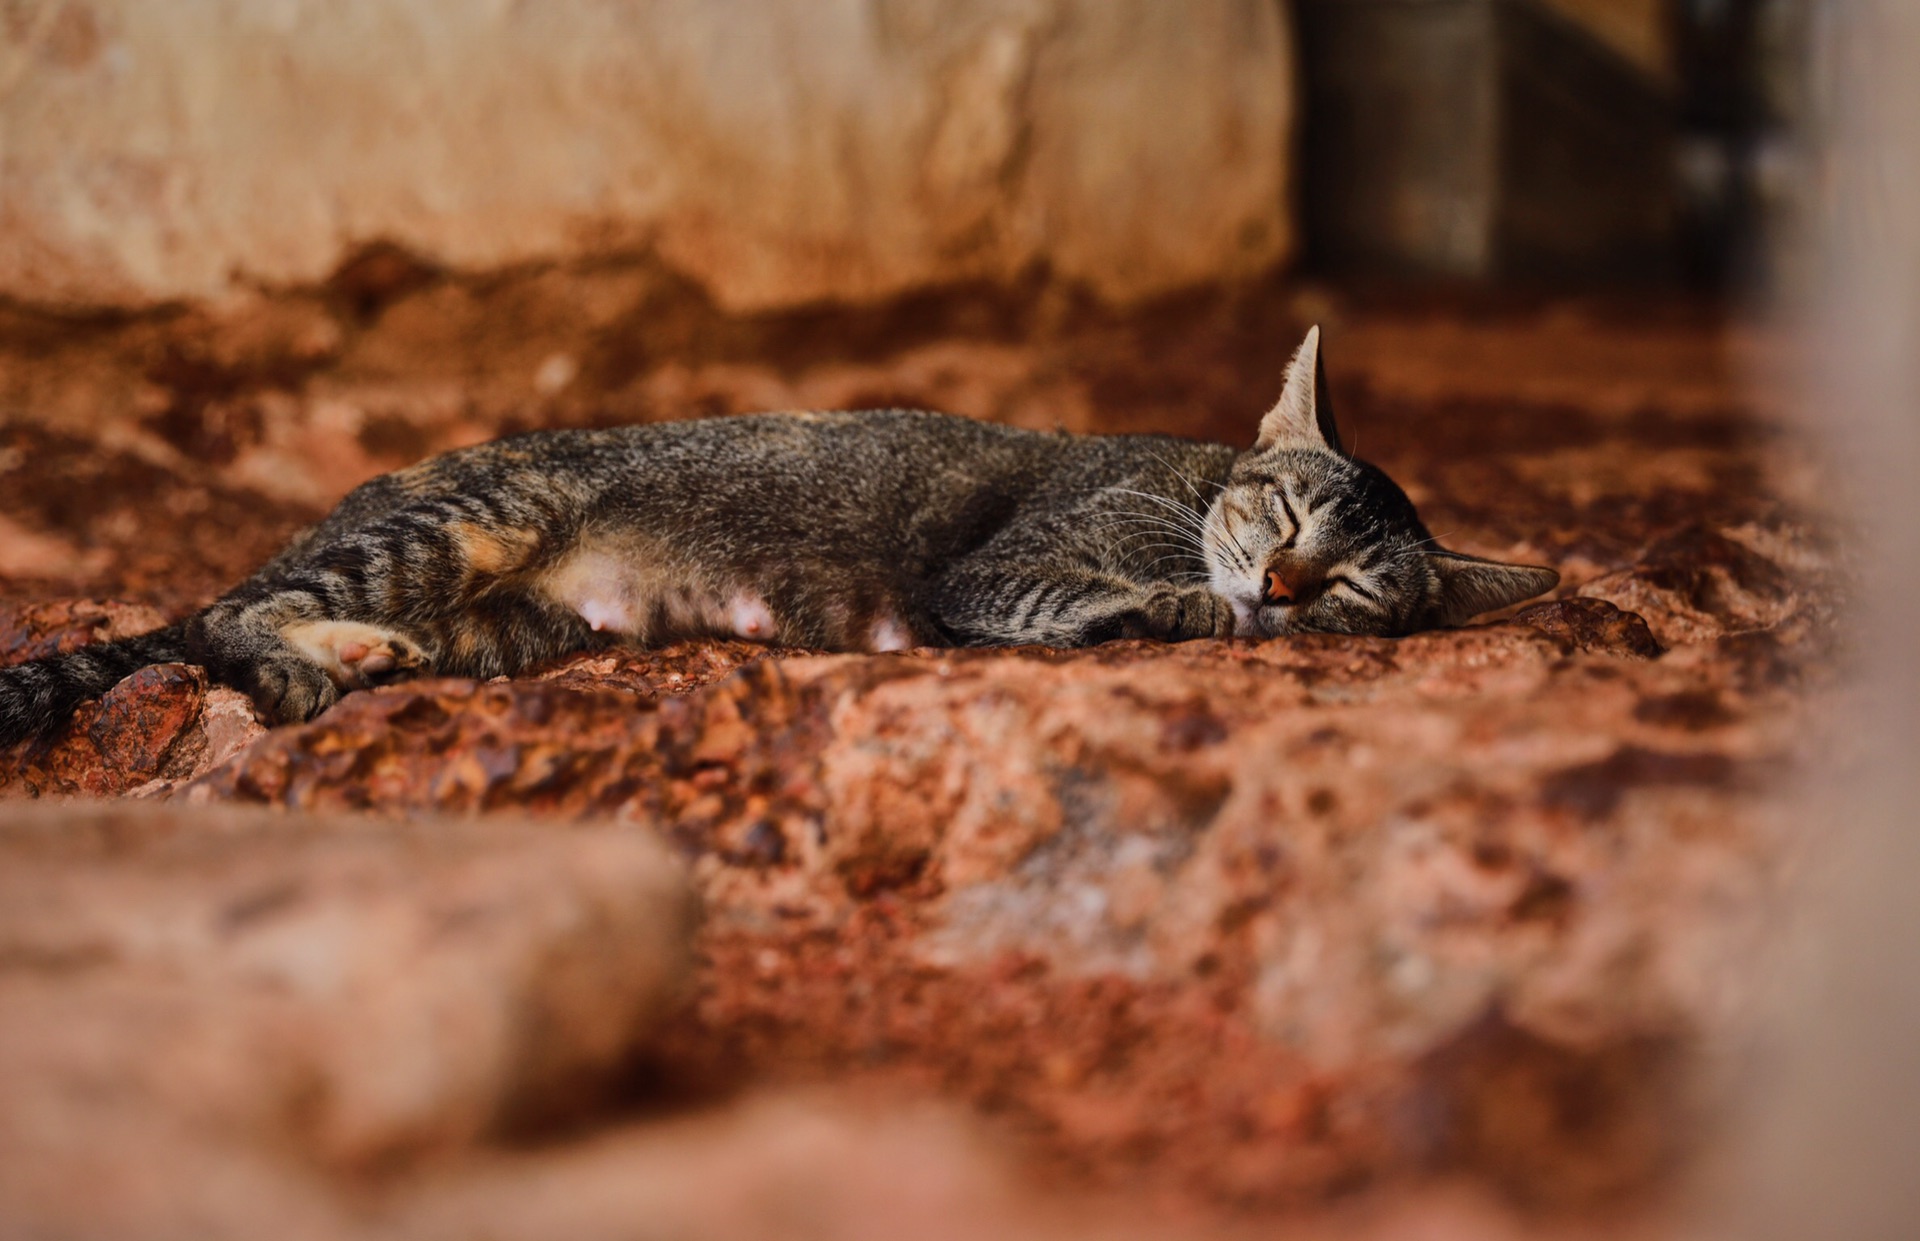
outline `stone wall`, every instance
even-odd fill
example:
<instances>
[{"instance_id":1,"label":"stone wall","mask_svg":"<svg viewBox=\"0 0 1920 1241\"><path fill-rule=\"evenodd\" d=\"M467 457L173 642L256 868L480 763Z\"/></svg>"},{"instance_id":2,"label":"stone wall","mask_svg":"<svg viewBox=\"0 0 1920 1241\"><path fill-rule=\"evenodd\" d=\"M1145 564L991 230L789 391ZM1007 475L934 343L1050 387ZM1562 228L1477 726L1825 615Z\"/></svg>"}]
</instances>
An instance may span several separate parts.
<instances>
[{"instance_id":1,"label":"stone wall","mask_svg":"<svg viewBox=\"0 0 1920 1241\"><path fill-rule=\"evenodd\" d=\"M387 240L454 269L484 269L610 254L651 253L699 283L723 308L744 312L831 299L869 301L927 285L1009 279L1037 265L1116 301L1261 272L1291 252L1286 156L1292 113L1288 32L1276 0L774 0L342 0L0 0L0 296L42 305L127 307L319 281L362 245Z\"/></svg>"}]
</instances>

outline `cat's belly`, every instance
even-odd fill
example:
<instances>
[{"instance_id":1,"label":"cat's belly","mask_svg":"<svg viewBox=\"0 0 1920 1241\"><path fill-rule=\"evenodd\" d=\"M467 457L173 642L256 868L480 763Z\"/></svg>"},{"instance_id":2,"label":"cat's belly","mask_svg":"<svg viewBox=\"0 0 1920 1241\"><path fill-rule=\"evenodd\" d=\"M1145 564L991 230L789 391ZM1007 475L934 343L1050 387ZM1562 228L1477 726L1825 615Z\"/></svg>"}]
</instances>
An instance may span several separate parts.
<instances>
[{"instance_id":1,"label":"cat's belly","mask_svg":"<svg viewBox=\"0 0 1920 1241\"><path fill-rule=\"evenodd\" d=\"M573 551L539 579L541 592L581 617L591 629L650 645L701 637L726 637L771 644L820 645L846 650L897 651L923 644L897 608L881 607L856 618L848 608L828 618L780 617L764 592L749 585L723 582L637 550L590 547Z\"/></svg>"},{"instance_id":2,"label":"cat's belly","mask_svg":"<svg viewBox=\"0 0 1920 1241\"><path fill-rule=\"evenodd\" d=\"M582 548L569 555L541 578L541 588L549 597L580 616L591 629L650 644L697 637L732 637L771 642L779 629L765 598L743 588L727 591L700 575L662 562L639 549Z\"/></svg>"}]
</instances>

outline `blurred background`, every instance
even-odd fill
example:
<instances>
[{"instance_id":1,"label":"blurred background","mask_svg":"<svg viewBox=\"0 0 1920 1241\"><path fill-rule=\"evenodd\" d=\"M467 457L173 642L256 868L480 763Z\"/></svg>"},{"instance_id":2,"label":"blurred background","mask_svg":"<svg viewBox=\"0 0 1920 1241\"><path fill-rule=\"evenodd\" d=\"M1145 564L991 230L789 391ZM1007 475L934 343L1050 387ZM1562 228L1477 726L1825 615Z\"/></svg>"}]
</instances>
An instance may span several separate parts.
<instances>
[{"instance_id":1,"label":"blurred background","mask_svg":"<svg viewBox=\"0 0 1920 1241\"><path fill-rule=\"evenodd\" d=\"M336 279L366 246L393 246L424 265L467 270L650 253L730 312L876 300L963 281L1009 286L1040 274L1122 302L1293 267L1338 279L1361 274L1499 281L1660 281L1716 291L1761 276L1760 221L1793 195L1791 120L1803 109L1807 8L1794 0L1209 0L1180 5L1051 2L746 4L592 3L355 6L199 2L171 7L11 0L6 7L4 244L0 288L17 300L76 309L137 306Z\"/></svg>"},{"instance_id":2,"label":"blurred background","mask_svg":"<svg viewBox=\"0 0 1920 1241\"><path fill-rule=\"evenodd\" d=\"M1249 440L1301 332L1319 322L1346 439L1400 480L1448 546L1560 568L1553 598L1484 627L1417 638L889 664L884 672L718 644L560 667L529 683L400 690L296 732L263 736L240 701L181 672L128 688L49 745L1 756L0 1019L0 1234L109 1237L606 1236L1908 1237L1914 1004L1902 879L1913 662L1897 660L1909 590L1916 237L1914 8L1889 0L0 0L0 661L147 628L206 603L367 477L503 433L780 409L914 406L1043 428ZM162 807L26 813L21 800L132 794ZM668 842L669 866L607 820Z\"/></svg>"}]
</instances>

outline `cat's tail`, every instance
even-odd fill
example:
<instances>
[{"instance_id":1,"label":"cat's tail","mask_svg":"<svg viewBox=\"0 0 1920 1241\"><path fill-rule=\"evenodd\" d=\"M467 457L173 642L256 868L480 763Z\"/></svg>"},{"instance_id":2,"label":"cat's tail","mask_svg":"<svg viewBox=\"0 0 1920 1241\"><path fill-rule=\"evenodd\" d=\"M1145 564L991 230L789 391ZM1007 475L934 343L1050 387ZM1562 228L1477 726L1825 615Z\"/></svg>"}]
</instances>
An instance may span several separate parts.
<instances>
[{"instance_id":1,"label":"cat's tail","mask_svg":"<svg viewBox=\"0 0 1920 1241\"><path fill-rule=\"evenodd\" d=\"M82 647L73 651L0 669L0 746L8 746L27 739L47 736L66 722L81 703L108 690L122 678L145 666L188 659L184 622L144 634Z\"/></svg>"}]
</instances>

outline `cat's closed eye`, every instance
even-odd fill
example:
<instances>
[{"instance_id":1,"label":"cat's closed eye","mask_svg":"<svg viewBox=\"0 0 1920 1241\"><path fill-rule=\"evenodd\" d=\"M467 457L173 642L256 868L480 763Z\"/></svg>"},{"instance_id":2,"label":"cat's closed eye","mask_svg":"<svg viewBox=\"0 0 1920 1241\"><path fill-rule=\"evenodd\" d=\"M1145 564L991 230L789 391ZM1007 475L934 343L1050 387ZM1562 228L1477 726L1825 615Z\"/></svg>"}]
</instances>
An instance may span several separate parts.
<instances>
[{"instance_id":1,"label":"cat's closed eye","mask_svg":"<svg viewBox=\"0 0 1920 1241\"><path fill-rule=\"evenodd\" d=\"M1283 489L1276 489L1271 493L1270 502L1274 517L1284 539L1290 541L1299 531L1299 520Z\"/></svg>"},{"instance_id":2,"label":"cat's closed eye","mask_svg":"<svg viewBox=\"0 0 1920 1241\"><path fill-rule=\"evenodd\" d=\"M1382 605L1384 601L1379 591L1360 580L1344 575L1336 575L1328 579L1327 586L1330 590L1337 586L1345 589L1361 600L1377 606Z\"/></svg>"}]
</instances>

